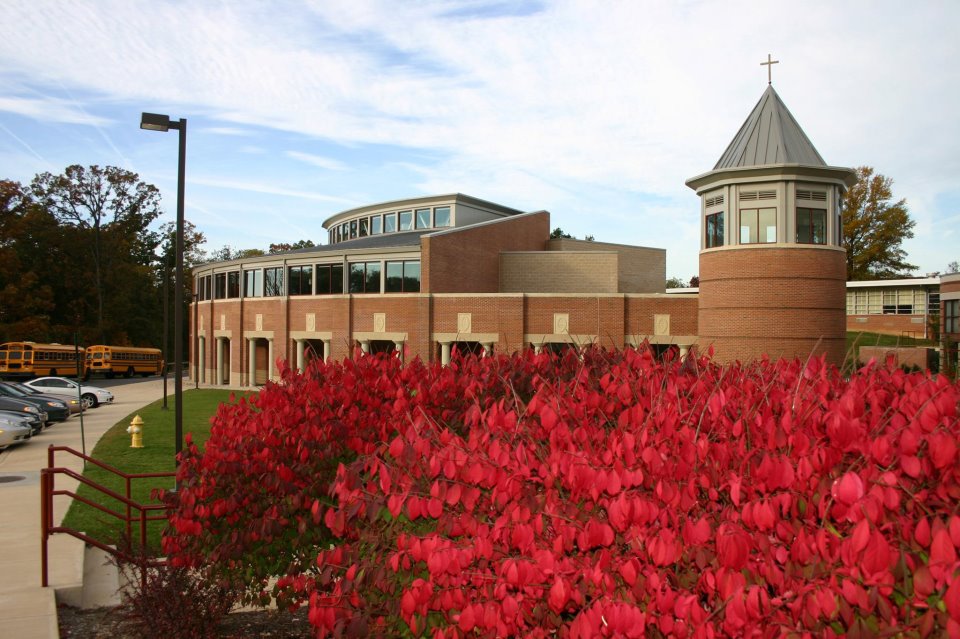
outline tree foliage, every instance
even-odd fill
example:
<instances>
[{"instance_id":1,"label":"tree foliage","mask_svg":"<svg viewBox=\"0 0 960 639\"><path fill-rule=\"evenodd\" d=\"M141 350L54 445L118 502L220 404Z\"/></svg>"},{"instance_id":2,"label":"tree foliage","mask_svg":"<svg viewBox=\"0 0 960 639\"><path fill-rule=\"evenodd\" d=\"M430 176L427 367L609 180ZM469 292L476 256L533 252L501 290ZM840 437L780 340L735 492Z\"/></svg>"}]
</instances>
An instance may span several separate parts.
<instances>
[{"instance_id":1,"label":"tree foliage","mask_svg":"<svg viewBox=\"0 0 960 639\"><path fill-rule=\"evenodd\" d=\"M573 236L565 232L561 227L557 227L551 232L550 237L552 239L572 239Z\"/></svg>"},{"instance_id":2,"label":"tree foliage","mask_svg":"<svg viewBox=\"0 0 960 639\"><path fill-rule=\"evenodd\" d=\"M76 333L83 344L102 343L160 346L164 299L162 294L164 262L172 267L173 225L156 226L162 209L159 190L141 181L138 175L122 168L72 165L61 174L41 173L27 186L8 180L0 180L0 341L25 340L72 343ZM199 260L204 239L188 222L185 236L187 269Z\"/></svg>"},{"instance_id":3,"label":"tree foliage","mask_svg":"<svg viewBox=\"0 0 960 639\"><path fill-rule=\"evenodd\" d=\"M281 253L306 248L310 248L316 246L312 240L300 240L294 243L270 243L268 253L271 254Z\"/></svg>"},{"instance_id":4,"label":"tree foliage","mask_svg":"<svg viewBox=\"0 0 960 639\"><path fill-rule=\"evenodd\" d=\"M910 218L905 198L892 202L892 179L874 171L873 167L864 166L857 168L857 183L847 191L842 201L843 245L847 251L847 280L871 280L906 275L918 267L906 262L907 255L902 246L902 241L913 237L914 221Z\"/></svg>"},{"instance_id":5,"label":"tree foliage","mask_svg":"<svg viewBox=\"0 0 960 639\"><path fill-rule=\"evenodd\" d=\"M678 277L671 277L666 280L665 284L665 288L685 288L687 285L685 281Z\"/></svg>"},{"instance_id":6,"label":"tree foliage","mask_svg":"<svg viewBox=\"0 0 960 639\"><path fill-rule=\"evenodd\" d=\"M228 261L233 260L267 255L262 249L251 248L253 249L235 249L228 245L224 245L222 248L212 251L207 258L207 261L212 262Z\"/></svg>"}]
</instances>

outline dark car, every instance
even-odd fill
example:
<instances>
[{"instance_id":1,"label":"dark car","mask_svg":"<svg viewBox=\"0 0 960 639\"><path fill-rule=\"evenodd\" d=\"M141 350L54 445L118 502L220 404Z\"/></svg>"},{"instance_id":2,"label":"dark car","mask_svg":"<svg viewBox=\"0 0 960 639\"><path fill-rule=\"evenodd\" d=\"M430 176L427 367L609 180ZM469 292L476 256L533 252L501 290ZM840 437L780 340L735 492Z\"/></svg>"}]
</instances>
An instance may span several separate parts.
<instances>
[{"instance_id":1,"label":"dark car","mask_svg":"<svg viewBox=\"0 0 960 639\"><path fill-rule=\"evenodd\" d=\"M55 395L42 392L25 384L8 380L5 384L13 387L29 396L33 396L37 398L63 402L66 403L71 414L82 412L83 408L81 400L77 398L60 395Z\"/></svg>"},{"instance_id":2,"label":"dark car","mask_svg":"<svg viewBox=\"0 0 960 639\"><path fill-rule=\"evenodd\" d=\"M35 405L38 409L47 413L48 417L48 421L55 422L63 421L69 418L70 414L69 409L66 403L59 399L46 399L27 394L4 382L0 382L0 395L15 399Z\"/></svg>"}]
</instances>

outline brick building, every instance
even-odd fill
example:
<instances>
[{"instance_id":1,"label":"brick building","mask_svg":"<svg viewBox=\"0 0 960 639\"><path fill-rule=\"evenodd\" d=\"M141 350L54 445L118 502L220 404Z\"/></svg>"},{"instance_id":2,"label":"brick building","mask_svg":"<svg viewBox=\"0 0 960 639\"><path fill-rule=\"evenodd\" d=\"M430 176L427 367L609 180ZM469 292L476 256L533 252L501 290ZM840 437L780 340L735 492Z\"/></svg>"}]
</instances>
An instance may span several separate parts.
<instances>
[{"instance_id":1,"label":"brick building","mask_svg":"<svg viewBox=\"0 0 960 639\"><path fill-rule=\"evenodd\" d=\"M856 180L852 169L827 166L772 88L768 88L713 170L686 182L701 197L700 295L665 295L665 250L600 242L550 238L550 217L547 211L524 212L461 194L405 199L350 209L324 221L328 244L286 253L203 265L194 269L192 365L198 367L201 381L222 384L259 384L275 375L278 358L302 368L311 357L342 358L357 352L397 351L402 357L447 362L454 348L481 353L590 345L617 349L647 341L659 349L712 345L720 361L826 353L831 361L842 363L845 347L845 259L840 243L839 197Z\"/></svg>"},{"instance_id":2,"label":"brick building","mask_svg":"<svg viewBox=\"0 0 960 639\"><path fill-rule=\"evenodd\" d=\"M938 339L940 331L940 296L941 282L939 277L869 281L853 281L847 283L847 316L846 327L848 331L858 331L887 334L923 339Z\"/></svg>"}]
</instances>

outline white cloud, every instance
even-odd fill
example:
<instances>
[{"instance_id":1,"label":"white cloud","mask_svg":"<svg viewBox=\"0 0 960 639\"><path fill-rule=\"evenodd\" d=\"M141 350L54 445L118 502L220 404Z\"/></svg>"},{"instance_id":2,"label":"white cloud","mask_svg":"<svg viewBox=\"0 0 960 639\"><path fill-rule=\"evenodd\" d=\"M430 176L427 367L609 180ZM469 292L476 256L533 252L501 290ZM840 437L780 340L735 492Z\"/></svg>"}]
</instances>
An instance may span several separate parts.
<instances>
[{"instance_id":1,"label":"white cloud","mask_svg":"<svg viewBox=\"0 0 960 639\"><path fill-rule=\"evenodd\" d=\"M315 155L296 151L287 151L286 155L301 162L317 167L332 171L343 171L348 169L342 162L333 159Z\"/></svg>"},{"instance_id":2,"label":"white cloud","mask_svg":"<svg viewBox=\"0 0 960 639\"><path fill-rule=\"evenodd\" d=\"M356 203L341 197L324 195L319 193L280 188L272 185L246 181L204 177L188 177L188 183L200 186L204 186L227 190L234 190L301 199L351 205Z\"/></svg>"},{"instance_id":3,"label":"white cloud","mask_svg":"<svg viewBox=\"0 0 960 639\"><path fill-rule=\"evenodd\" d=\"M95 126L106 126L110 120L90 114L77 104L55 99L41 99L5 96L0 96L0 111L16 114L37 120L67 124L75 124Z\"/></svg>"}]
</instances>

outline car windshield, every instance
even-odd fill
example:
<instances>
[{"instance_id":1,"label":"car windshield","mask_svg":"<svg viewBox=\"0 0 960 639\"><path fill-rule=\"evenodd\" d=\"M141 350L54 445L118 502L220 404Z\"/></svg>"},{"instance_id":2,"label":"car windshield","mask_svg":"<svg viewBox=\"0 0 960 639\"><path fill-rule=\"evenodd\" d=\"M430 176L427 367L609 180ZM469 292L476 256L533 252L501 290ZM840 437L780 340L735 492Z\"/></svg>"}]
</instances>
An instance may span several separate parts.
<instances>
[{"instance_id":1,"label":"car windshield","mask_svg":"<svg viewBox=\"0 0 960 639\"><path fill-rule=\"evenodd\" d=\"M20 383L10 382L9 385L17 389L26 394L30 395L34 394L38 394L41 392L33 388Z\"/></svg>"},{"instance_id":2,"label":"car windshield","mask_svg":"<svg viewBox=\"0 0 960 639\"><path fill-rule=\"evenodd\" d=\"M2 384L2 389L4 393L17 397L23 397L27 395L18 389L6 384Z\"/></svg>"}]
</instances>

